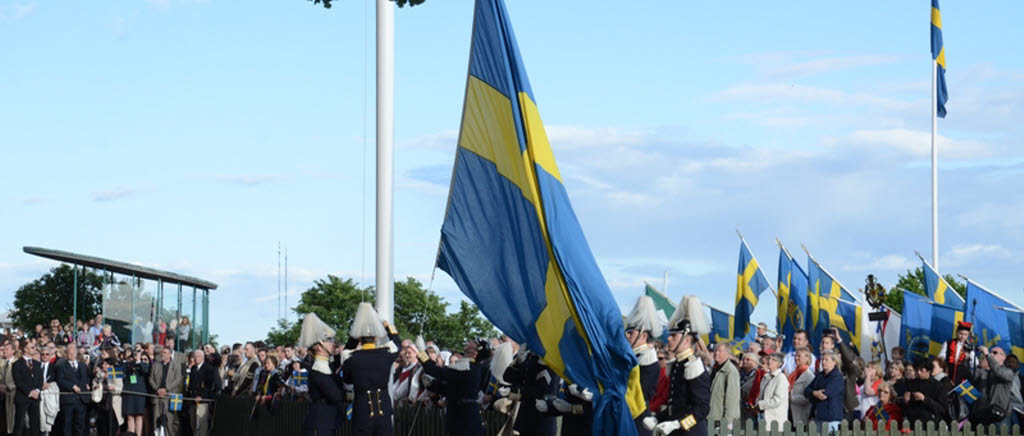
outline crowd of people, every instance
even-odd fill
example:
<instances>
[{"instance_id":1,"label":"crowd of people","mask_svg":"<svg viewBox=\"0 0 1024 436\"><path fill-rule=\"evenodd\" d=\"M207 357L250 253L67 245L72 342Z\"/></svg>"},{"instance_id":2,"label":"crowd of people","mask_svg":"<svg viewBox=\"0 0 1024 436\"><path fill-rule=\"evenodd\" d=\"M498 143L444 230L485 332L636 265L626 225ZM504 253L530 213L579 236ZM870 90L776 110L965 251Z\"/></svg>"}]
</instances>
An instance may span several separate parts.
<instances>
[{"instance_id":1,"label":"crowd of people","mask_svg":"<svg viewBox=\"0 0 1024 436\"><path fill-rule=\"evenodd\" d=\"M560 378L538 356L508 337L468 340L464 347L445 349L426 339L404 340L365 303L356 314L347 342L335 341L335 332L313 315L307 315L298 344L271 347L257 341L215 349L210 343L186 353L164 329L155 331L151 342L122 343L100 316L67 329L57 320L28 332L6 330L0 343L1 428L8 434L113 435L117 434L208 435L218 397L253 398L257 407L272 409L281 401L306 401L309 409L302 431L306 434L330 434L345 420L351 420L353 434L393 434L392 411L402 407L443 410L447 435L482 435L482 412L492 410L509 415L508 426L520 435L591 434L594 392ZM1017 425L1024 409L1018 359L1001 348L972 345L970 324L959 323L957 337L946 343L936 356L910 358L897 346L886 361L865 361L835 331L827 330L814 351L806 331L798 330L792 339L792 351L782 353L783 339L758 324L756 338L741 351L732 343L706 344L700 337L710 330L695 297L686 297L669 323L659 322L648 297L641 297L626 321L625 336L637 358L645 410L632 423L640 435L705 435L709 428L731 427L738 420L759 420L782 427L812 424L834 431L842 421L863 420L869 427L890 429L907 421Z\"/></svg>"}]
</instances>

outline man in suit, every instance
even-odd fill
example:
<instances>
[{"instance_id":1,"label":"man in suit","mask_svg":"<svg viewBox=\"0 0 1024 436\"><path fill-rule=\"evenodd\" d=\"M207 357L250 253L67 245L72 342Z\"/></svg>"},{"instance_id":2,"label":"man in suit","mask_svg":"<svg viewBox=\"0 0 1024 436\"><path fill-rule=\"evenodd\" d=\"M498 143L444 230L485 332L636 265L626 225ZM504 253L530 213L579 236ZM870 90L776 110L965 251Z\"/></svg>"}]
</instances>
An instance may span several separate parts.
<instances>
[{"instance_id":1,"label":"man in suit","mask_svg":"<svg viewBox=\"0 0 1024 436\"><path fill-rule=\"evenodd\" d=\"M208 436L210 423L209 408L209 403L201 401L205 399L209 399L215 396L220 385L218 370L211 365L205 363L205 355L202 350L196 350L191 353L195 364L189 368L189 382L187 388L186 395L190 397L196 397L190 411L190 417L195 436Z\"/></svg>"},{"instance_id":2,"label":"man in suit","mask_svg":"<svg viewBox=\"0 0 1024 436\"><path fill-rule=\"evenodd\" d=\"M90 400L90 377L85 364L79 360L79 352L77 344L73 342L69 342L66 349L67 358L59 363L56 368L56 382L61 392L66 394L60 396L60 408L63 418L63 436L85 436L87 429L85 423L86 405ZM72 392L80 395L67 395Z\"/></svg>"},{"instance_id":3,"label":"man in suit","mask_svg":"<svg viewBox=\"0 0 1024 436\"><path fill-rule=\"evenodd\" d=\"M12 366L12 374L16 386L15 397L15 420L14 435L23 436L27 431L29 436L40 436L40 394L44 386L42 368L36 360L38 356L36 346L26 341L22 347L23 358L14 362Z\"/></svg>"},{"instance_id":4,"label":"man in suit","mask_svg":"<svg viewBox=\"0 0 1024 436\"><path fill-rule=\"evenodd\" d=\"M184 375L183 377L184 365L173 360L174 351L169 348L158 345L155 347L159 349L160 361L152 365L148 381L150 388L161 398L153 400L153 417L154 427L160 424L162 419L168 436L174 436L178 434L178 418L176 413L169 411L169 403L168 394L182 394Z\"/></svg>"},{"instance_id":5,"label":"man in suit","mask_svg":"<svg viewBox=\"0 0 1024 436\"><path fill-rule=\"evenodd\" d=\"M14 398L16 386L15 387L12 371L12 366L15 361L14 351L14 347L12 343L8 341L0 345L0 378L0 391L4 393L5 425L2 430L7 434L13 434L15 410Z\"/></svg>"}]
</instances>

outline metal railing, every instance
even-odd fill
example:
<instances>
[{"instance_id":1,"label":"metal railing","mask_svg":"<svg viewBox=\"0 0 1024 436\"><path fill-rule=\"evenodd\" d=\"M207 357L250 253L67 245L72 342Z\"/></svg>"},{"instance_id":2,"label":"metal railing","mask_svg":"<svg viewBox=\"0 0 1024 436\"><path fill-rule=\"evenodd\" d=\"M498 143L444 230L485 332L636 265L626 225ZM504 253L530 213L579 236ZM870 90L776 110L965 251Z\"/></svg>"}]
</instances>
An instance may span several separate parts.
<instances>
[{"instance_id":1,"label":"metal railing","mask_svg":"<svg viewBox=\"0 0 1024 436\"><path fill-rule=\"evenodd\" d=\"M304 401L280 401L273 406L259 405L254 408L255 400L238 398L223 398L215 402L211 435L216 436L252 435L256 436L299 435L305 418L309 403ZM443 409L431 408L401 407L394 411L395 436L432 436L445 434L445 414ZM506 416L497 412L487 411L482 414L486 436L495 436L507 420ZM335 436L348 436L352 434L350 422L344 421L339 429L335 432Z\"/></svg>"}]
</instances>

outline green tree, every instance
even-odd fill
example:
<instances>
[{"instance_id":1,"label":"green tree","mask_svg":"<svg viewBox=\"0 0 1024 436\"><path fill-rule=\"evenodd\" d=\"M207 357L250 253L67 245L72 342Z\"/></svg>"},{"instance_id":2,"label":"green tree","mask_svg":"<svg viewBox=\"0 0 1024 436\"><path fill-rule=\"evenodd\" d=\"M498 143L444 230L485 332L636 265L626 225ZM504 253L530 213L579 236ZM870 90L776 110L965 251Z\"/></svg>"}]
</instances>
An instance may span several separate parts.
<instances>
[{"instance_id":1,"label":"green tree","mask_svg":"<svg viewBox=\"0 0 1024 436\"><path fill-rule=\"evenodd\" d=\"M434 292L424 289L422 283L411 277L396 283L394 288L395 304L395 326L403 339L413 339L420 334L444 348L460 349L470 339L482 337L497 337L497 332L493 325L482 316L476 306L463 301L458 312L447 314L448 303ZM327 280L319 280L301 296L300 303L293 310L298 316L296 320L279 319L276 327L269 331L265 342L272 346L297 343L301 328L301 319L307 313L315 313L327 324L337 330L337 340L344 343L348 338L349 326L359 303L363 300L374 304L375 294L372 286L361 289L350 279L342 280L334 276L328 276Z\"/></svg>"},{"instance_id":2,"label":"green tree","mask_svg":"<svg viewBox=\"0 0 1024 436\"><path fill-rule=\"evenodd\" d=\"M32 329L36 323L46 325L55 318L66 324L73 314L75 271L70 265L61 264L39 278L22 286L16 291L13 304L12 320L15 325L23 329ZM101 312L102 306L102 290L105 277L83 268L78 274L78 319L88 319Z\"/></svg>"},{"instance_id":3,"label":"green tree","mask_svg":"<svg viewBox=\"0 0 1024 436\"><path fill-rule=\"evenodd\" d=\"M923 267L919 267L913 270L907 270L906 274L900 274L897 283L889 289L885 299L885 304L898 313L902 313L902 291L905 290L920 295L927 295L925 284L926 282L925 275ZM966 283L959 281L951 274L947 274L942 277L961 297L966 297Z\"/></svg>"},{"instance_id":4,"label":"green tree","mask_svg":"<svg viewBox=\"0 0 1024 436\"><path fill-rule=\"evenodd\" d=\"M277 345L292 344L297 342L301 328L301 319L308 313L314 313L329 326L336 329L338 340L344 342L347 338L347 334L358 304L363 300L373 303L375 294L372 285L362 289L351 279L341 279L333 275L328 275L327 279L317 280L312 287L305 291L300 298L300 302L293 310L299 317L293 321L282 319L278 321L278 326L269 332L266 341L270 345Z\"/></svg>"}]
</instances>

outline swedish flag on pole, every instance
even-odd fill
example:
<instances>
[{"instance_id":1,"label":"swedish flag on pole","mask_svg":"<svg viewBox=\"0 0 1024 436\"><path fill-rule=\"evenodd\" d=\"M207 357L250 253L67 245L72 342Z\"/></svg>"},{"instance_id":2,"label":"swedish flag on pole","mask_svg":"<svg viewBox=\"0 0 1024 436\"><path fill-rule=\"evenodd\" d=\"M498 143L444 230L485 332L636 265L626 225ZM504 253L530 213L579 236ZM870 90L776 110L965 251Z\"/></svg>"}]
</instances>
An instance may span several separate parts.
<instances>
[{"instance_id":1,"label":"swedish flag on pole","mask_svg":"<svg viewBox=\"0 0 1024 436\"><path fill-rule=\"evenodd\" d=\"M798 263L783 246L779 243L780 250L778 272L778 304L777 325L780 333L784 335L783 351L793 351L793 336L796 329L805 329L805 316L807 312L808 296L808 277Z\"/></svg>"},{"instance_id":2,"label":"swedish flag on pole","mask_svg":"<svg viewBox=\"0 0 1024 436\"><path fill-rule=\"evenodd\" d=\"M770 283L759 266L746 243L741 236L741 243L737 279L736 301L734 319L734 336L739 337L746 336L750 330L750 316L757 304L761 294L766 289L770 289Z\"/></svg>"},{"instance_id":3,"label":"swedish flag on pole","mask_svg":"<svg viewBox=\"0 0 1024 436\"><path fill-rule=\"evenodd\" d=\"M542 123L503 0L476 0L469 67L461 125L447 208L442 228L437 263L494 325L518 342L524 343L559 375L594 392L594 434L636 434L633 419L646 408L639 387L637 360L625 338L621 312L595 261L571 205Z\"/></svg>"},{"instance_id":4,"label":"swedish flag on pole","mask_svg":"<svg viewBox=\"0 0 1024 436\"><path fill-rule=\"evenodd\" d=\"M974 333L978 339L978 344L990 348L998 346L1007 351L1011 350L1010 335L1007 318L1007 314L1004 309L1008 307L1018 309L1015 305L968 279L967 284L967 296L965 310L965 315L972 323L974 327Z\"/></svg>"},{"instance_id":5,"label":"swedish flag on pole","mask_svg":"<svg viewBox=\"0 0 1024 436\"><path fill-rule=\"evenodd\" d=\"M807 328L812 343L816 348L820 343L826 329L835 327L841 338L853 347L859 350L863 346L862 341L863 324L861 320L863 310L857 299L833 277L815 260L808 254L808 308L809 314Z\"/></svg>"},{"instance_id":6,"label":"swedish flag on pole","mask_svg":"<svg viewBox=\"0 0 1024 436\"><path fill-rule=\"evenodd\" d=\"M962 309L965 303L963 298L939 275L923 257L918 254L922 261L925 280L926 293L928 297L938 304L956 308Z\"/></svg>"},{"instance_id":7,"label":"swedish flag on pole","mask_svg":"<svg viewBox=\"0 0 1024 436\"><path fill-rule=\"evenodd\" d=\"M944 118L946 114L945 104L948 99L945 76L946 68L946 64L942 34L942 22L938 0L932 0L931 15L931 51L934 64L933 85L935 96L933 109L939 118Z\"/></svg>"},{"instance_id":8,"label":"swedish flag on pole","mask_svg":"<svg viewBox=\"0 0 1024 436\"><path fill-rule=\"evenodd\" d=\"M911 361L921 358L929 357L932 306L926 297L903 290L903 301L900 346L906 350L907 356Z\"/></svg>"}]
</instances>

